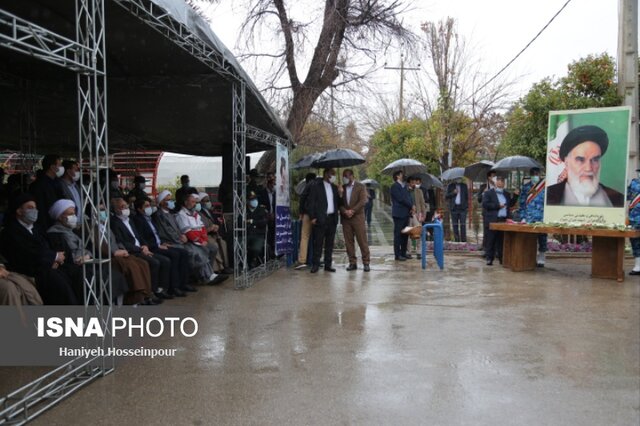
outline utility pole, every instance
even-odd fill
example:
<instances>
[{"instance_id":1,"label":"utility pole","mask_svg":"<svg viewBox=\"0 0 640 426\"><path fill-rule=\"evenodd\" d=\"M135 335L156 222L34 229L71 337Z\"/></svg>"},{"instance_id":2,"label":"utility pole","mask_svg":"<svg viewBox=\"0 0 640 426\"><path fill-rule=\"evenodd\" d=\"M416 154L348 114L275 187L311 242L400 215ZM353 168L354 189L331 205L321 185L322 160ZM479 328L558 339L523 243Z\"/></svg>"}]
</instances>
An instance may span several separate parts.
<instances>
[{"instance_id":1,"label":"utility pole","mask_svg":"<svg viewBox=\"0 0 640 426\"><path fill-rule=\"evenodd\" d=\"M399 108L399 120L402 121L404 117L403 97L404 77L404 71L418 70L420 69L419 65L416 67L404 67L404 53L401 53L400 67L389 67L385 65L384 69L391 70L400 70L400 85Z\"/></svg>"},{"instance_id":2,"label":"utility pole","mask_svg":"<svg viewBox=\"0 0 640 426\"><path fill-rule=\"evenodd\" d=\"M638 86L639 82L638 71L638 0L619 0L618 58L618 94L623 97L623 105L631 107L631 120L628 175L635 176L635 171L638 167L638 153L640 149L639 141L638 116Z\"/></svg>"}]
</instances>

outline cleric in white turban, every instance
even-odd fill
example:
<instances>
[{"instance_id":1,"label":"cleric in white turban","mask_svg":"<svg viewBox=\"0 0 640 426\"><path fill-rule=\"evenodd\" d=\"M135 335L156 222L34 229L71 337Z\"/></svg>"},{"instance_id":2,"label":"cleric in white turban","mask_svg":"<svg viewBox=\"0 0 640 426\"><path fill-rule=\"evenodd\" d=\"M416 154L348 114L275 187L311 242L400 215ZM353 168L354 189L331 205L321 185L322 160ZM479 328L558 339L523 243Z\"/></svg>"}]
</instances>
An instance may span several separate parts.
<instances>
[{"instance_id":1,"label":"cleric in white turban","mask_svg":"<svg viewBox=\"0 0 640 426\"><path fill-rule=\"evenodd\" d=\"M72 208L75 210L75 204L72 200L64 199L60 199L55 202L48 211L49 215L53 221L57 221L58 219L67 209Z\"/></svg>"}]
</instances>

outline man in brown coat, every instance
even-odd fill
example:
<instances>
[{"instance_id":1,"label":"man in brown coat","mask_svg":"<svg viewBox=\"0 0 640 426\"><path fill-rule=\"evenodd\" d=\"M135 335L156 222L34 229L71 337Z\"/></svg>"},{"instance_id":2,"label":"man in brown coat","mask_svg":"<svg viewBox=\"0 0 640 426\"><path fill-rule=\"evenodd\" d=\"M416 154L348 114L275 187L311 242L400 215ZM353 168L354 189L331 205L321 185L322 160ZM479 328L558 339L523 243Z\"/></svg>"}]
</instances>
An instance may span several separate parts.
<instances>
[{"instance_id":1,"label":"man in brown coat","mask_svg":"<svg viewBox=\"0 0 640 426\"><path fill-rule=\"evenodd\" d=\"M360 249L365 272L370 271L370 255L366 233L364 209L368 199L367 191L364 185L356 181L352 170L346 168L343 173L343 188L340 205L343 231L347 253L349 258L349 262L348 271L357 270L357 260L354 239L354 235Z\"/></svg>"}]
</instances>

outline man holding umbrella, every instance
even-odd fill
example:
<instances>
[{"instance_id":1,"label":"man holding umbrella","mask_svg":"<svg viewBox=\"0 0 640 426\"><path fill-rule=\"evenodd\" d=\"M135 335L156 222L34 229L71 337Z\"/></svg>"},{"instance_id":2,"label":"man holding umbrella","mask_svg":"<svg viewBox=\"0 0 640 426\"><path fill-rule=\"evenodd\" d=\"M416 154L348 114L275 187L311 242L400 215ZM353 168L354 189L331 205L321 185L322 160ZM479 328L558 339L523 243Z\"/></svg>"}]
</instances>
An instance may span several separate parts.
<instances>
[{"instance_id":1,"label":"man holding umbrella","mask_svg":"<svg viewBox=\"0 0 640 426\"><path fill-rule=\"evenodd\" d=\"M404 174L401 170L397 170L393 175L394 183L390 189L392 208L392 214L394 225L394 250L395 260L400 261L405 261L412 257L407 254L408 239L408 235L401 232L408 224L410 217L415 211L410 195L404 184Z\"/></svg>"},{"instance_id":2,"label":"man holding umbrella","mask_svg":"<svg viewBox=\"0 0 640 426\"><path fill-rule=\"evenodd\" d=\"M466 220L468 208L468 187L462 180L462 178L458 178L456 181L449 184L447 190L445 197L449 201L454 237L456 242L466 242Z\"/></svg>"}]
</instances>

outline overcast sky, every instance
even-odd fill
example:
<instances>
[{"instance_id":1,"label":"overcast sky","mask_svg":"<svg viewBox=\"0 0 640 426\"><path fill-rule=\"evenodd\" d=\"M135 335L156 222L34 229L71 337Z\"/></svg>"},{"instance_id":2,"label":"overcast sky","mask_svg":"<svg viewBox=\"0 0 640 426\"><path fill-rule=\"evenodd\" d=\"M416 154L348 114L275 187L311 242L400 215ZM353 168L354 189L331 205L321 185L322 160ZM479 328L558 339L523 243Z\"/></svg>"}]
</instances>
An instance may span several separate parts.
<instances>
[{"instance_id":1,"label":"overcast sky","mask_svg":"<svg viewBox=\"0 0 640 426\"><path fill-rule=\"evenodd\" d=\"M411 9L403 18L410 28L419 34L420 22L435 21L451 16L457 20L459 31L465 38L477 57L482 58L482 67L489 77L499 70L523 48L564 4L567 0L539 0L535 1L513 0L426 0L407 3ZM615 57L617 53L618 0L572 0L557 18L509 69L507 74L512 78L518 75L518 89L516 94L524 94L532 84L547 76L563 76L569 63L587 55L606 52ZM214 31L223 42L234 52L240 24L244 18L244 9L240 8L237 1L226 0L217 4L205 6ZM398 76L386 70L391 88L398 80ZM400 59L391 55L384 59L391 65Z\"/></svg>"}]
</instances>

